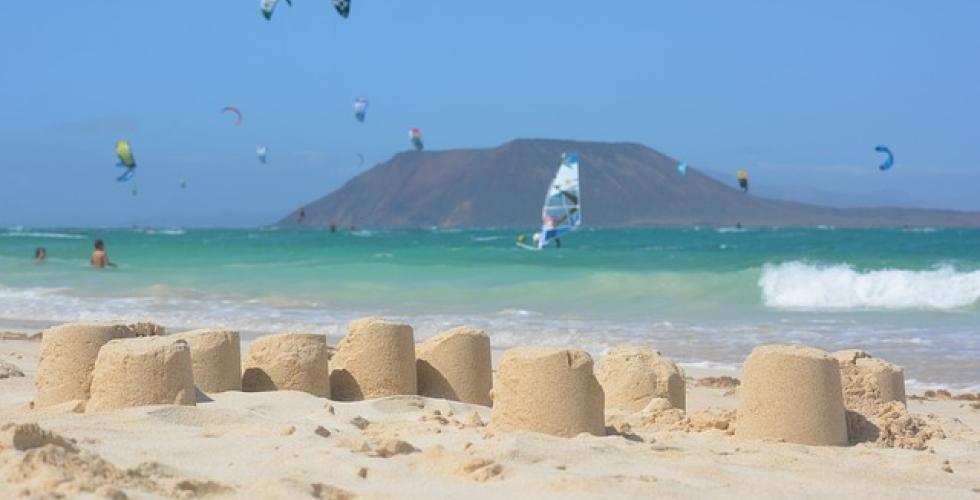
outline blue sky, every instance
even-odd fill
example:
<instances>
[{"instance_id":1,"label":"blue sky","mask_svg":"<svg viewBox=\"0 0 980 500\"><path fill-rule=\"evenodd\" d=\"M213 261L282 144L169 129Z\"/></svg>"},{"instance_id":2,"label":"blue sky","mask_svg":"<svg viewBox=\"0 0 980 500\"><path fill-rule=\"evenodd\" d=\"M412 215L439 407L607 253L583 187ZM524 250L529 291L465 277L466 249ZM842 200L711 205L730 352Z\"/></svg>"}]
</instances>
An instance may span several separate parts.
<instances>
[{"instance_id":1,"label":"blue sky","mask_svg":"<svg viewBox=\"0 0 980 500\"><path fill-rule=\"evenodd\" d=\"M282 2L270 23L260 17L257 0L186 2L115 0L49 0L5 4L0 25L0 225L254 225L272 222L297 206L327 193L361 170L409 147L407 128L422 127L429 149L489 147L521 136L641 142L696 166L724 173L746 167L766 194L804 189L911 201L916 205L980 209L980 126L980 2L960 1L697 2L546 0L515 2L354 0L350 20L337 17L328 0L294 0L291 9ZM122 136L132 141L139 167L134 181L140 196L115 181L113 143ZM894 171L877 173L878 143L890 144L898 157ZM366 124L355 123L350 102L360 95L372 101ZM241 128L219 109L236 104L246 115ZM254 154L257 143L269 147L269 165L258 164ZM359 168L358 152L368 160Z\"/></svg>"}]
</instances>

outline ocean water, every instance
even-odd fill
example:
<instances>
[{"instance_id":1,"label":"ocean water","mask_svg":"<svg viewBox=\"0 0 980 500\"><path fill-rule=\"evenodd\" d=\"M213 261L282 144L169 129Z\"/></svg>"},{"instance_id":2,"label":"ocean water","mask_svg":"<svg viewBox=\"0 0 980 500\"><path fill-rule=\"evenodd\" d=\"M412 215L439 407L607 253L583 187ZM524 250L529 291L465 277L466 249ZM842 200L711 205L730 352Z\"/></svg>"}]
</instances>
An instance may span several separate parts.
<instances>
[{"instance_id":1,"label":"ocean water","mask_svg":"<svg viewBox=\"0 0 980 500\"><path fill-rule=\"evenodd\" d=\"M26 320L151 319L173 330L219 325L251 332L305 331L341 335L346 321L363 315L382 315L412 323L421 339L460 322L487 328L497 348L522 344L579 346L597 354L616 344L651 344L682 363L710 366L737 366L754 345L779 342L808 344L830 350L858 348L905 366L910 384L919 388L939 385L980 392L980 230L714 229L584 230L565 237L563 249L532 252L514 246L516 231L372 230L332 233L322 231L153 229L133 230L0 228L0 323ZM88 268L87 258L95 238L102 238L118 268L103 272ZM34 266L32 258L36 246L47 247L48 263Z\"/></svg>"}]
</instances>

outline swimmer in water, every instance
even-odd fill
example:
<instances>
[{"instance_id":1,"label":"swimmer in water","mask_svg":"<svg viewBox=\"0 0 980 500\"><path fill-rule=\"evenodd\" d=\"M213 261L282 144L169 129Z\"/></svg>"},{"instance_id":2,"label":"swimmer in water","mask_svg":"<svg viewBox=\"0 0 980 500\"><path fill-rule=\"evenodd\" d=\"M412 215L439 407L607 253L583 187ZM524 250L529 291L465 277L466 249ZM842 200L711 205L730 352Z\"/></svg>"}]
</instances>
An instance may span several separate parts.
<instances>
[{"instance_id":1,"label":"swimmer in water","mask_svg":"<svg viewBox=\"0 0 980 500\"><path fill-rule=\"evenodd\" d=\"M103 269L107 267L116 267L116 264L110 261L104 247L104 242L101 240L96 240L93 251L90 258L90 265L93 267Z\"/></svg>"}]
</instances>

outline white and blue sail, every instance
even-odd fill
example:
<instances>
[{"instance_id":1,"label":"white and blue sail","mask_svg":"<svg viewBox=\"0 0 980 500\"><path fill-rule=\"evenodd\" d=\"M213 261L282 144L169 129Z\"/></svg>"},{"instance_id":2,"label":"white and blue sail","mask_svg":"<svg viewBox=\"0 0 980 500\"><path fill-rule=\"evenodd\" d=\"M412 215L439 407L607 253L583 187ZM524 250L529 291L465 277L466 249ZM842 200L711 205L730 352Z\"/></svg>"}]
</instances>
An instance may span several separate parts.
<instances>
[{"instance_id":1,"label":"white and blue sail","mask_svg":"<svg viewBox=\"0 0 980 500\"><path fill-rule=\"evenodd\" d=\"M574 153L567 153L562 155L562 160L557 172L548 190L542 211L542 228L537 238L537 245L540 250L563 235L576 230L581 224L581 205L578 156Z\"/></svg>"}]
</instances>

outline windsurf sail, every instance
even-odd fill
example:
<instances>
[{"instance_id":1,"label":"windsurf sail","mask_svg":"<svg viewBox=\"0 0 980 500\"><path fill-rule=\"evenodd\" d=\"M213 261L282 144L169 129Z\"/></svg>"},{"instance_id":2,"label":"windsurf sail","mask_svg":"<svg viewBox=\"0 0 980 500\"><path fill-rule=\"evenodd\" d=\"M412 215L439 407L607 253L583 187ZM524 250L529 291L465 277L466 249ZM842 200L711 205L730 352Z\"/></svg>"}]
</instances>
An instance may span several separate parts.
<instances>
[{"instance_id":1,"label":"windsurf sail","mask_svg":"<svg viewBox=\"0 0 980 500\"><path fill-rule=\"evenodd\" d=\"M561 163L547 193L542 211L542 227L536 242L539 249L543 248L563 235L575 230L581 225L581 207L578 157L576 153L564 153L562 157Z\"/></svg>"}]
</instances>

